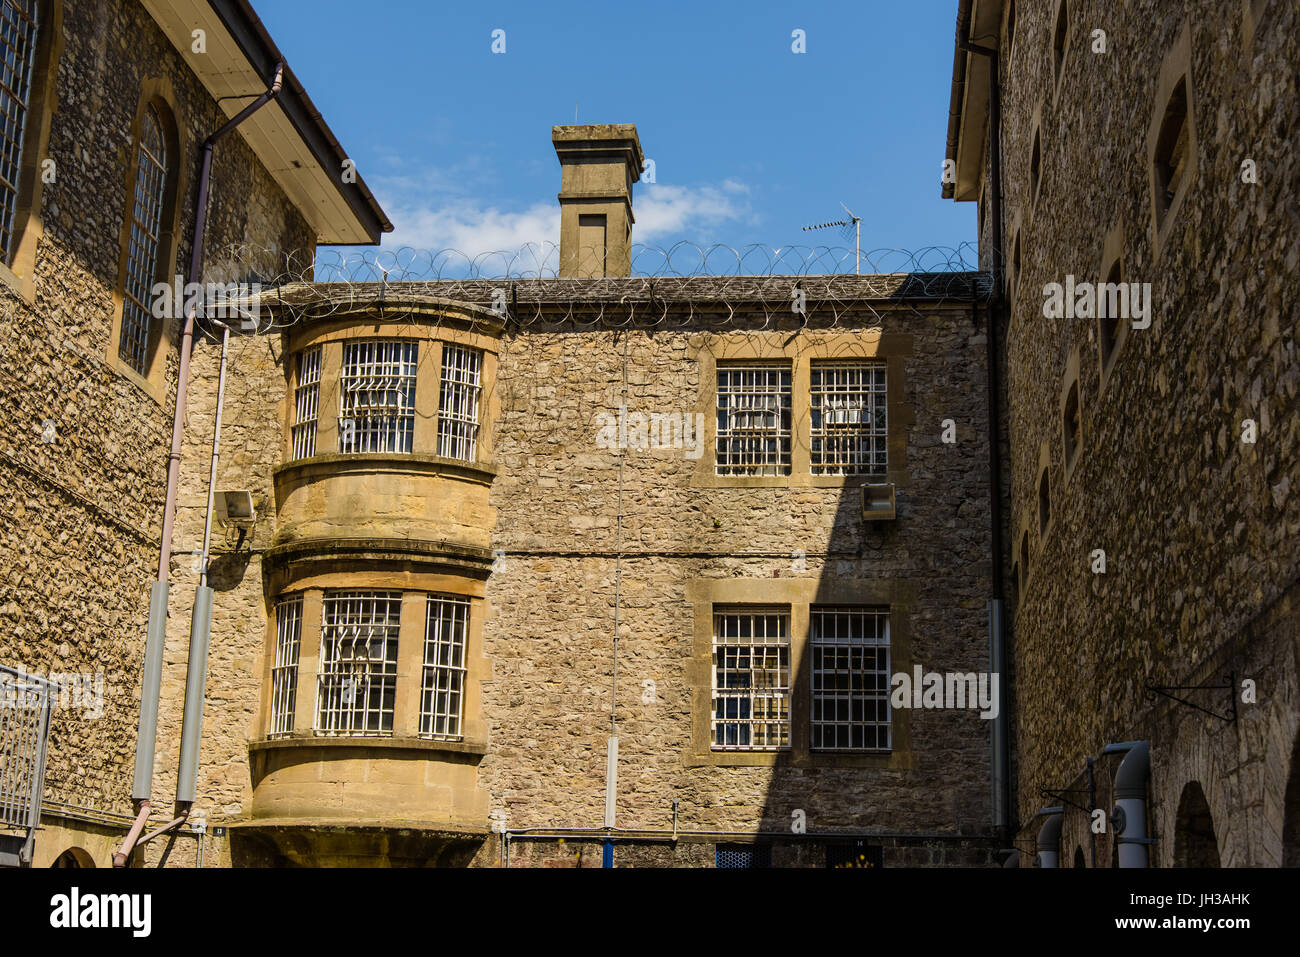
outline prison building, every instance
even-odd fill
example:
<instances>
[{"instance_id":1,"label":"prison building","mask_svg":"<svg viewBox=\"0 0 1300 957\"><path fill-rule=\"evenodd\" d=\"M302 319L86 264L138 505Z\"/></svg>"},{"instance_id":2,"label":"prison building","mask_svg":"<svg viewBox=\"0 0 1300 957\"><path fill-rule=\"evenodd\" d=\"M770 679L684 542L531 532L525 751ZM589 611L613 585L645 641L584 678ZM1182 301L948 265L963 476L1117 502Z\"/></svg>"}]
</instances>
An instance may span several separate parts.
<instances>
[{"instance_id":1,"label":"prison building","mask_svg":"<svg viewBox=\"0 0 1300 957\"><path fill-rule=\"evenodd\" d=\"M179 316L154 313L153 285L189 278L205 140L273 86L282 57L244 0L11 0L0 12L4 70L0 130L0 491L8 504L0 529L0 698L0 863L108 866L137 814L132 799L144 647L151 585L159 576L163 504L180 354ZM242 244L283 255L312 257L316 243L373 244L390 225L360 179L345 184L337 174L346 156L293 74L285 67L274 99L214 143L208 169L205 249ZM151 792L159 818L171 816L177 753L160 744ZM217 733L244 705L214 686L208 726ZM195 539L177 538L167 572L190 566ZM193 393L188 421L209 421L215 397ZM173 588L169 605L173 620L189 619L190 597ZM176 709L183 690L169 674L163 696ZM184 644L167 646L166 657L184 656ZM206 257L198 279L215 279ZM269 271L275 258L243 268Z\"/></svg>"},{"instance_id":2,"label":"prison building","mask_svg":"<svg viewBox=\"0 0 1300 957\"><path fill-rule=\"evenodd\" d=\"M1299 9L1282 1L1162 3L1135 8L1060 0L964 0L959 4L944 196L978 204L982 266L996 275L995 312L1011 505L1002 520L1015 710L1012 737L1018 772L1013 806L1021 866L1271 866L1300 864L1300 773L1297 769L1300 531L1296 320L1290 294L1298 245L1294 204ZM1056 311L1050 301L1063 287L1076 289L1072 319ZM1093 809L1124 811L1098 835L1088 825Z\"/></svg>"},{"instance_id":3,"label":"prison building","mask_svg":"<svg viewBox=\"0 0 1300 957\"><path fill-rule=\"evenodd\" d=\"M974 710L894 709L888 699L895 672L987 673L989 546L983 275L631 278L627 238L642 153L634 126L557 127L551 134L561 171L559 276L543 279L290 284L265 299L276 339L249 337L239 349L226 420L237 435L273 438L222 461L219 486L252 500L256 523L231 533L219 561L200 790L209 823L209 858L235 866L396 865L507 866L799 866L988 865L995 862L989 722ZM187 444L183 501L200 502L210 429L199 423ZM202 510L187 509L178 525L181 538L198 534ZM806 295L806 313L791 310L795 283ZM211 355L195 362L211 392ZM955 442L943 442L944 419L956 424Z\"/></svg>"}]
</instances>

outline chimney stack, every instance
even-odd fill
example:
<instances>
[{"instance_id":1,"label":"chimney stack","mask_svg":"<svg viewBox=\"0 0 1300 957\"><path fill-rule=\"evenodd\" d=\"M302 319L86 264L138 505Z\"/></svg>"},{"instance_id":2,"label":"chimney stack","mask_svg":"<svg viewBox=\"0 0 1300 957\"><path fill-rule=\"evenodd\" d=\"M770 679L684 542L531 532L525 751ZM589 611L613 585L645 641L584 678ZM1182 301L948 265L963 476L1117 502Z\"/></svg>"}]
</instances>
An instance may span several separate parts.
<instances>
[{"instance_id":1,"label":"chimney stack","mask_svg":"<svg viewBox=\"0 0 1300 957\"><path fill-rule=\"evenodd\" d=\"M552 127L552 140L562 168L561 190L558 196L561 208L560 277L589 278L629 276L631 230L634 219L632 211L632 185L639 180L645 162L635 126L630 123Z\"/></svg>"}]
</instances>

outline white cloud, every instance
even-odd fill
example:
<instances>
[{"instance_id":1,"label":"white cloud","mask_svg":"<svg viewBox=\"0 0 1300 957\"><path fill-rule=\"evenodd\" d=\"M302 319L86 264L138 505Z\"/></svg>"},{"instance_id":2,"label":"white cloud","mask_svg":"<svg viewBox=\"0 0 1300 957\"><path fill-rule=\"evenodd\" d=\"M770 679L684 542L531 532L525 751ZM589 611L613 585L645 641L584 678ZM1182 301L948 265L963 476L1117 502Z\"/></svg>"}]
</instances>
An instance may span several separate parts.
<instances>
[{"instance_id":1,"label":"white cloud","mask_svg":"<svg viewBox=\"0 0 1300 957\"><path fill-rule=\"evenodd\" d=\"M545 248L559 243L559 207L555 201L536 203L518 211L475 202L472 198L450 196L444 186L448 178L431 170L424 189L416 178L394 177L377 186L380 200L397 229L384 239L383 246L390 249L402 247L434 251L453 248L471 258L496 251L515 251L530 243ZM727 179L719 186L642 185L634 192L634 242L653 243L685 239L703 244L712 242L714 228L728 221L753 220L746 185Z\"/></svg>"}]
</instances>

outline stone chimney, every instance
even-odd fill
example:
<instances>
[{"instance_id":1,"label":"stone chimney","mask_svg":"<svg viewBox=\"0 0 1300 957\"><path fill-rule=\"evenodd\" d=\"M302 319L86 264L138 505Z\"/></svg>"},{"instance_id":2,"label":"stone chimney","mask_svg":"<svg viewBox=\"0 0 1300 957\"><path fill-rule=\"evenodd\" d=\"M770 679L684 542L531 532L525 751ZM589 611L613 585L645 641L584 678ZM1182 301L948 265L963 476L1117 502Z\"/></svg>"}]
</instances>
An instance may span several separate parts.
<instances>
[{"instance_id":1,"label":"stone chimney","mask_svg":"<svg viewBox=\"0 0 1300 957\"><path fill-rule=\"evenodd\" d=\"M553 127L551 138L562 168L561 190L558 196L561 208L560 277L590 278L599 277L625 277L630 275L630 252L631 230L634 219L632 209L632 185L639 180L644 160L635 126L629 123Z\"/></svg>"}]
</instances>

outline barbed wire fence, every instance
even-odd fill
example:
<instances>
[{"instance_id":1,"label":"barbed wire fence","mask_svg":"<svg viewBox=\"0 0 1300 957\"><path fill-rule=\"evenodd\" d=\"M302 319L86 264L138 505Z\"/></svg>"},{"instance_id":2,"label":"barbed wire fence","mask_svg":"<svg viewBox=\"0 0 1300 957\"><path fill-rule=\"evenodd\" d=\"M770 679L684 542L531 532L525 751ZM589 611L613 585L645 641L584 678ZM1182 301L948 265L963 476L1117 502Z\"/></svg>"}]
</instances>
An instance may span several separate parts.
<instances>
[{"instance_id":1,"label":"barbed wire fence","mask_svg":"<svg viewBox=\"0 0 1300 957\"><path fill-rule=\"evenodd\" d=\"M879 249L863 253L863 274L856 274L854 250L836 247L701 246L683 243L670 247L632 246L632 276L616 278L559 278L559 248L553 244L534 244L515 251L471 255L455 250L325 249L311 259L249 244L228 247L210 258L205 283L247 283L257 321L254 335L231 340L235 367L245 349L275 349L273 332L362 313L368 322L403 323L419 308L418 322L435 337L444 323L465 323L466 311L450 309L444 318L437 305L467 304L486 308L483 331L498 337L499 373L483 396L487 402L495 389L504 409L528 410L533 436L567 444L590 440L598 415L619 409L619 386L632 332L631 362L649 369L667 360L652 336L672 332L689 334L693 352L720 357L722 335L732 353L777 331L848 332L878 335L886 323L885 312L899 310L921 321L938 306L965 308L989 300L993 277L979 269L973 244L917 250ZM580 330L593 348L583 354L584 387L566 395L567 414L551 415L557 370L573 359L565 336ZM784 353L796 360L807 350L828 348L808 338L782 336ZM832 359L860 353L860 339L842 336L832 347ZM417 362L423 368L435 351L421 349ZM694 396L680 396L679 406L689 408Z\"/></svg>"},{"instance_id":2,"label":"barbed wire fence","mask_svg":"<svg viewBox=\"0 0 1300 957\"><path fill-rule=\"evenodd\" d=\"M437 298L493 306L516 326L573 322L589 327L720 325L736 329L770 328L776 320L800 314L811 325L835 327L850 313L871 312L883 302L987 301L992 289L992 276L978 269L978 254L972 243L910 250L887 248L866 251L861 258L864 271L858 275L855 251L842 247L698 245L684 242L668 247L632 244L630 277L587 279L558 277L559 247L552 243L528 244L517 250L472 254L454 250L324 248L312 259L250 244L231 245L210 258L204 282L257 284L259 305L271 314L264 332L308 319L322 319L391 300ZM795 289L800 290L807 309L791 310Z\"/></svg>"}]
</instances>

